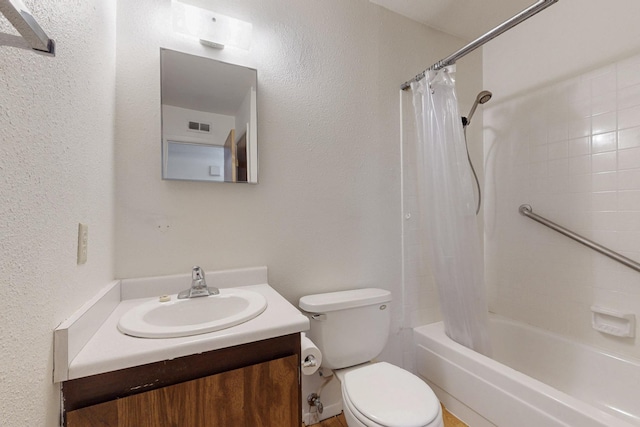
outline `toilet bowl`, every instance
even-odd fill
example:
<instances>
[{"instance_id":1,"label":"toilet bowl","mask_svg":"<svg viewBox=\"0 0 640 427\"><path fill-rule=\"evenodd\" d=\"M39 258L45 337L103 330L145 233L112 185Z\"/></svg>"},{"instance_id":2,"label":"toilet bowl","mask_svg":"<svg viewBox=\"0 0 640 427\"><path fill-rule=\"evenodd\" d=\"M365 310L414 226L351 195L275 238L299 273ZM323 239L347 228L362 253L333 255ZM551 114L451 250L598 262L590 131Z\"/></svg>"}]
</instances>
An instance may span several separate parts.
<instances>
[{"instance_id":1,"label":"toilet bowl","mask_svg":"<svg viewBox=\"0 0 640 427\"><path fill-rule=\"evenodd\" d=\"M310 319L310 329L307 335L318 347L322 353L322 367L333 370L336 377L340 380L344 413L349 427L443 427L441 406L436 396L427 384L418 377L403 369L385 362L371 363L372 359L379 355L387 343L390 331L390 313L391 293L385 289L367 288L305 296L300 299L299 306Z\"/></svg>"},{"instance_id":2,"label":"toilet bowl","mask_svg":"<svg viewBox=\"0 0 640 427\"><path fill-rule=\"evenodd\" d=\"M443 427L441 406L436 396L427 384L414 375L400 368L385 362L380 362L354 368L349 368L334 372L340 381L343 399L343 411L349 427Z\"/></svg>"}]
</instances>

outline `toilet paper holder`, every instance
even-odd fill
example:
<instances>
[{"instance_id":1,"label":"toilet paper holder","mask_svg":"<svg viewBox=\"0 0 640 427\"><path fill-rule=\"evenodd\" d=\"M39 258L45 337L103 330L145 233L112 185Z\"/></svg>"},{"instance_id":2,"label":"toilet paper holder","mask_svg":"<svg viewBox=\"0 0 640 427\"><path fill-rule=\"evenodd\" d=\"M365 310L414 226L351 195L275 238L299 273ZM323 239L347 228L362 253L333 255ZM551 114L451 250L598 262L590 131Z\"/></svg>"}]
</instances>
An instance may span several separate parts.
<instances>
[{"instance_id":1,"label":"toilet paper holder","mask_svg":"<svg viewBox=\"0 0 640 427\"><path fill-rule=\"evenodd\" d=\"M316 359L314 355L308 355L303 361L302 366L305 367L314 367L318 366L317 360Z\"/></svg>"}]
</instances>

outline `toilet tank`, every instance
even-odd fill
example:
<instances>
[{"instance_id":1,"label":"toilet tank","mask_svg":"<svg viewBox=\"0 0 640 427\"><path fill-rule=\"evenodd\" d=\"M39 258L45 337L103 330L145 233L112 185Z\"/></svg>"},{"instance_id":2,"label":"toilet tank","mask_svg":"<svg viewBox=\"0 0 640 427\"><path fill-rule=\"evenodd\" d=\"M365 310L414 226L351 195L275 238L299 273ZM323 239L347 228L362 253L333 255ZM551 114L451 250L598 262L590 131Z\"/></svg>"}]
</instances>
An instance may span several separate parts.
<instances>
[{"instance_id":1,"label":"toilet tank","mask_svg":"<svg viewBox=\"0 0 640 427\"><path fill-rule=\"evenodd\" d=\"M331 369L339 369L370 361L381 353L388 340L390 327L390 310L391 294L388 290L373 288L367 288L303 296L299 302L299 306L310 319L310 331L306 334L318 347L322 353L322 366Z\"/></svg>"}]
</instances>

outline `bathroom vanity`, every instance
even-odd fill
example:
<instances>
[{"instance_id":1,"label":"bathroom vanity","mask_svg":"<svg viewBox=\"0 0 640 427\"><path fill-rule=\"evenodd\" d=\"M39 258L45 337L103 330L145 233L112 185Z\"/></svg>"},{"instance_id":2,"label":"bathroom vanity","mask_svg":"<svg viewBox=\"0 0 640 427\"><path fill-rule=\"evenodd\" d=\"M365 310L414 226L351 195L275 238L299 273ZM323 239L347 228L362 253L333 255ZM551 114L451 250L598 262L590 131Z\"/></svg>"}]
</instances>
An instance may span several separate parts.
<instances>
[{"instance_id":1,"label":"bathroom vanity","mask_svg":"<svg viewBox=\"0 0 640 427\"><path fill-rule=\"evenodd\" d=\"M300 348L299 333L286 336L180 358L63 382L63 393L67 427L169 426L177 425L186 426L300 426L301 398L299 384Z\"/></svg>"},{"instance_id":2,"label":"bathroom vanity","mask_svg":"<svg viewBox=\"0 0 640 427\"><path fill-rule=\"evenodd\" d=\"M188 275L120 281L89 305L89 309L65 322L56 331L56 348L54 378L62 383L63 423L69 427L100 426L108 427L145 426L299 426L301 418L300 360L300 332L308 329L308 320L266 283L266 268L241 270L247 274L241 281L237 276L226 276L228 272L208 273L208 279L222 288L228 284L261 293L268 301L265 311L253 319L223 330L185 337L153 339L131 337L117 330L118 319L130 309L158 293L173 293L189 284ZM104 308L105 300L116 300L119 293L120 299L100 325L95 322L96 312L108 312ZM76 341L82 335L90 336L74 356L74 348L80 347ZM95 331L91 336L84 330L94 322ZM63 362L66 349L67 365L59 366Z\"/></svg>"}]
</instances>

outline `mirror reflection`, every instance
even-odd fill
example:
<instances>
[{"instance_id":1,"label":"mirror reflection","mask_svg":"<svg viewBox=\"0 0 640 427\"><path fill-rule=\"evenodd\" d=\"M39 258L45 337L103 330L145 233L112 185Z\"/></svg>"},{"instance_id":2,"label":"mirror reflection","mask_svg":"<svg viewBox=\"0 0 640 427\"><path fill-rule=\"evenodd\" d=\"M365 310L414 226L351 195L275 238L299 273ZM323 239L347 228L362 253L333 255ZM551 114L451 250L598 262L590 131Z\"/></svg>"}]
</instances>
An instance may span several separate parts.
<instances>
[{"instance_id":1,"label":"mirror reflection","mask_svg":"<svg viewBox=\"0 0 640 427\"><path fill-rule=\"evenodd\" d=\"M162 179L222 182L240 182L257 183L257 113L256 100L257 70L215 60L161 48L162 158Z\"/></svg>"}]
</instances>

